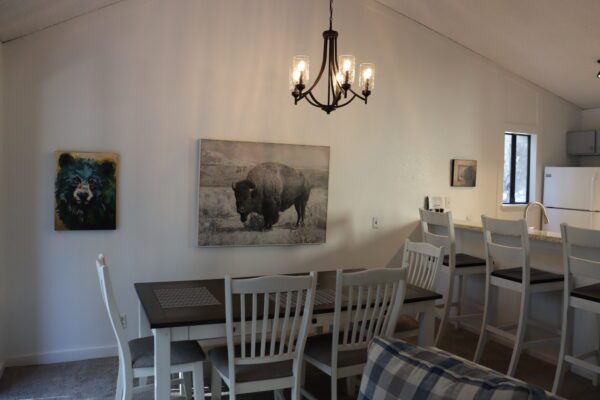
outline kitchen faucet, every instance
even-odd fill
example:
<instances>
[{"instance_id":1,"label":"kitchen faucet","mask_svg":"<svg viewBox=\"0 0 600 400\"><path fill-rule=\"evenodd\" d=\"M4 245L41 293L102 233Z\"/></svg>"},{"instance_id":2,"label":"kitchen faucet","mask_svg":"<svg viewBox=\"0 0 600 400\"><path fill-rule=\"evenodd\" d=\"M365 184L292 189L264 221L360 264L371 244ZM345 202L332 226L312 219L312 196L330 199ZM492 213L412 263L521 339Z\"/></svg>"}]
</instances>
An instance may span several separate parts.
<instances>
[{"instance_id":1,"label":"kitchen faucet","mask_svg":"<svg viewBox=\"0 0 600 400\"><path fill-rule=\"evenodd\" d=\"M528 204L527 205L524 210L524 218L527 222L527 217L529 208L534 205L535 205L539 206L542 212L543 223L541 227L542 230L543 228L543 224L547 224L549 223L549 219L547 213L547 211L545 207L542 203L537 201L533 201Z\"/></svg>"}]
</instances>

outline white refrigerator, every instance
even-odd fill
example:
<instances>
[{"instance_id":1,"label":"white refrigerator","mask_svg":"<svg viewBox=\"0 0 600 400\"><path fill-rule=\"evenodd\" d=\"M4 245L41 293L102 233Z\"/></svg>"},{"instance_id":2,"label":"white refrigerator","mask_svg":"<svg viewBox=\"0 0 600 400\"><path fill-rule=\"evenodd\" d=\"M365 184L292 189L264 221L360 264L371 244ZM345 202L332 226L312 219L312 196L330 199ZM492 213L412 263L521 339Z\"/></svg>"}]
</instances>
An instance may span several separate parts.
<instances>
[{"instance_id":1,"label":"white refrigerator","mask_svg":"<svg viewBox=\"0 0 600 400\"><path fill-rule=\"evenodd\" d=\"M560 224L564 222L574 226L600 230L600 167L546 167L544 173L544 186L543 203L547 209L550 222L544 226L546 230L560 232Z\"/></svg>"}]
</instances>

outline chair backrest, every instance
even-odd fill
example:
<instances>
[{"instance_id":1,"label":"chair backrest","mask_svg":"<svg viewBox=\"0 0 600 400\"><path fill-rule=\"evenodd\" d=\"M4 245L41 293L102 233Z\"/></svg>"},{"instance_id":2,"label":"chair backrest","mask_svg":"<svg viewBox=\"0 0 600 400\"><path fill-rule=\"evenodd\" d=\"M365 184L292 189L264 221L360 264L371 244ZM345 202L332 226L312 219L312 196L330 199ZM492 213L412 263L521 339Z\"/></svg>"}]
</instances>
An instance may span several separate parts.
<instances>
[{"instance_id":1,"label":"chair backrest","mask_svg":"<svg viewBox=\"0 0 600 400\"><path fill-rule=\"evenodd\" d=\"M314 302L316 282L316 274L312 272L303 276L269 276L246 279L233 279L229 276L225 277L226 324L229 368L231 382L235 384L235 365L262 364L283 361L293 359L295 371L303 353ZM234 334L234 320L233 307L239 301L239 327L237 331L241 336L241 344L239 353L235 351Z\"/></svg>"},{"instance_id":2,"label":"chair backrest","mask_svg":"<svg viewBox=\"0 0 600 400\"><path fill-rule=\"evenodd\" d=\"M528 285L530 273L529 250L529 237L527 223L525 219L515 220L505 220L492 218L482 215L482 221L485 245L486 265L487 272L490 273L495 270L516 267L523 267L523 283ZM512 238L514 243L506 244L507 238Z\"/></svg>"},{"instance_id":3,"label":"chair backrest","mask_svg":"<svg viewBox=\"0 0 600 400\"><path fill-rule=\"evenodd\" d=\"M335 308L332 335L332 367L337 365L338 351L356 350L366 348L373 337L378 336L392 337L405 298L407 270L406 268L382 268L350 273L345 273L341 270L337 270ZM342 307L346 312L342 321Z\"/></svg>"},{"instance_id":4,"label":"chair backrest","mask_svg":"<svg viewBox=\"0 0 600 400\"><path fill-rule=\"evenodd\" d=\"M437 276L443 262L444 247L437 247L431 244L427 243L412 242L408 239L406 239L403 252L402 266L408 269L407 283L429 290L432 290L437 278Z\"/></svg>"},{"instance_id":5,"label":"chair backrest","mask_svg":"<svg viewBox=\"0 0 600 400\"><path fill-rule=\"evenodd\" d=\"M114 295L108 267L104 255L99 254L96 263L97 272L99 280L102 297L114 332L117 340L120 362L119 364L121 369L120 373L123 373L124 378L131 382L133 378L132 373L132 366L130 348L121 324L120 315Z\"/></svg>"},{"instance_id":6,"label":"chair backrest","mask_svg":"<svg viewBox=\"0 0 600 400\"><path fill-rule=\"evenodd\" d=\"M561 231L563 247L563 252L565 279L565 283L569 293L575 284L575 277L581 277L596 280L600 280L600 262L581 255L574 256L574 247L580 252L591 251L600 251L600 231L574 227L562 222L561 227Z\"/></svg>"},{"instance_id":7,"label":"chair backrest","mask_svg":"<svg viewBox=\"0 0 600 400\"><path fill-rule=\"evenodd\" d=\"M449 267L453 270L456 266L456 254L455 233L451 210L443 213L420 209L420 215L421 229L424 241L437 247L444 247L444 254L449 255Z\"/></svg>"}]
</instances>

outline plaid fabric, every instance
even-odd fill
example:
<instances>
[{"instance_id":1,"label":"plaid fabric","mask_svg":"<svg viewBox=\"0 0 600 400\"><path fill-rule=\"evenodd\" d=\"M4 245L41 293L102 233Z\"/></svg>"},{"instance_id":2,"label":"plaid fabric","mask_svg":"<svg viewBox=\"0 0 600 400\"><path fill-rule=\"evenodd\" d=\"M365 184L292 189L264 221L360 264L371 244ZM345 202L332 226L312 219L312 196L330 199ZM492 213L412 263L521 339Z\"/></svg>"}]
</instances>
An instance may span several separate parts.
<instances>
[{"instance_id":1,"label":"plaid fabric","mask_svg":"<svg viewBox=\"0 0 600 400\"><path fill-rule=\"evenodd\" d=\"M400 341L390 341L376 337L370 344L367 363L363 372L359 396L359 400L394 400L398 399L433 400L468 399L479 400L525 400L558 399L533 386L469 362L438 349L425 349Z\"/></svg>"}]
</instances>

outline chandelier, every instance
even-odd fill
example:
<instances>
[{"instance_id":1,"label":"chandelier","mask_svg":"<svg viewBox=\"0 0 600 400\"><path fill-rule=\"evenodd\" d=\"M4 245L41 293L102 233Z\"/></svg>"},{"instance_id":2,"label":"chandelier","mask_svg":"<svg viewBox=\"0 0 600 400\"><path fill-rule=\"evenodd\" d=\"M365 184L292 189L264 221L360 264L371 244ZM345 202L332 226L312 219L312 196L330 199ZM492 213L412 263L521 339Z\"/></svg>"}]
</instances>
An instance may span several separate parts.
<instances>
[{"instance_id":1,"label":"chandelier","mask_svg":"<svg viewBox=\"0 0 600 400\"><path fill-rule=\"evenodd\" d=\"M323 57L319 72L312 86L305 90L309 80L309 57L302 55L294 56L289 76L290 82L290 88L295 104L304 99L310 104L320 108L328 114L337 109L345 106L357 98L361 99L365 104L374 87L375 67L372 63L360 63L359 86L362 96L352 89L355 79L355 58L351 55L345 55L337 56L337 44L338 32L333 30L332 24L333 18L333 0L330 0L330 8L329 29L323 32L324 44ZM327 102L321 102L314 96L313 91L325 73L327 74Z\"/></svg>"}]
</instances>

